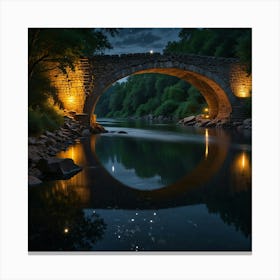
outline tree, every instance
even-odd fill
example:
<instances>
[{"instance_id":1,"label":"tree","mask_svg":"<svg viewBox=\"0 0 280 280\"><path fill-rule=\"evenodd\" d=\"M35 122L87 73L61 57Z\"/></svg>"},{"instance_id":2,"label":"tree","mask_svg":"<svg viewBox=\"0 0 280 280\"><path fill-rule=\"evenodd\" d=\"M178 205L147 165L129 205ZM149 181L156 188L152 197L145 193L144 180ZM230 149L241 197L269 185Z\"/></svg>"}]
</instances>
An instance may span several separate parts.
<instances>
[{"instance_id":1,"label":"tree","mask_svg":"<svg viewBox=\"0 0 280 280\"><path fill-rule=\"evenodd\" d=\"M180 31L179 36L180 40L175 42L169 42L166 47L164 51L166 53L175 53L182 54L186 53L222 57L235 57L240 58L241 61L247 65L248 71L250 71L251 59L251 28L185 28Z\"/></svg>"},{"instance_id":2,"label":"tree","mask_svg":"<svg viewBox=\"0 0 280 280\"><path fill-rule=\"evenodd\" d=\"M30 28L28 31L28 71L29 79L31 79L37 66L42 64L45 61L54 61L59 63L59 67L64 73L67 66L73 69L75 60L82 56L90 56L99 51L102 51L107 48L112 48L103 31L101 30L85 28ZM108 32L113 35L117 33L117 29L104 29Z\"/></svg>"}]
</instances>

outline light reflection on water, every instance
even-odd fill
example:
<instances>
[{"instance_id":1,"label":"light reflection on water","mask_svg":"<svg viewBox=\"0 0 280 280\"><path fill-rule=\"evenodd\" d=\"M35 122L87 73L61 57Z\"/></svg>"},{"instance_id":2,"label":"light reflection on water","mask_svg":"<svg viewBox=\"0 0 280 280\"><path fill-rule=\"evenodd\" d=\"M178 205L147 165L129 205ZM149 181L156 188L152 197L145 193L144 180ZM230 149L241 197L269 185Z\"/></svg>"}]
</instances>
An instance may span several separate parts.
<instances>
[{"instance_id":1,"label":"light reflection on water","mask_svg":"<svg viewBox=\"0 0 280 280\"><path fill-rule=\"evenodd\" d=\"M54 232L59 222L60 232L69 239L66 245L72 250L78 250L70 246L83 233L88 234L87 223L83 222L78 226L84 230L78 230L73 238L73 229L77 220L75 211L79 212L78 217L86 217L90 213L96 215L102 230L98 231L98 238L88 245L83 243L79 249L84 250L251 250L251 166L250 143L242 140L232 141L231 135L222 130L207 129L189 132L176 131L175 142L171 141L170 131L156 131L156 139L152 139L152 134L150 130L139 138L136 134L143 133L138 130L133 135L121 135L116 132L84 139L79 143L60 153L59 157L72 158L75 162L83 167L82 171L69 179L49 182L37 188L29 189L29 205L32 224L29 245L30 250L36 250L39 245L32 239L43 225L50 225L51 229L40 231L40 240L54 236L52 241L55 245L50 250L57 248L65 248L60 238ZM116 131L126 129L114 127ZM54 222L57 216L56 226L51 226ZM45 218L38 218L39 213Z\"/></svg>"}]
</instances>

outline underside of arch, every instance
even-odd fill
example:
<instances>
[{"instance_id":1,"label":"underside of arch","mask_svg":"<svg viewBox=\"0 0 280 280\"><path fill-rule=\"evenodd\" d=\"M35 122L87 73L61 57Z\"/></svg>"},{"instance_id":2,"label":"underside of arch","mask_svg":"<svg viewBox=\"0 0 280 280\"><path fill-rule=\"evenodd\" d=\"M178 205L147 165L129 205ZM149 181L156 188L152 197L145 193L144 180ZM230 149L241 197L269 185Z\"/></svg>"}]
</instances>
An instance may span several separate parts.
<instances>
[{"instance_id":1,"label":"underside of arch","mask_svg":"<svg viewBox=\"0 0 280 280\"><path fill-rule=\"evenodd\" d=\"M150 69L139 71L133 74L157 73L175 76L189 83L197 88L204 97L209 107L209 115L211 119L221 119L228 118L232 112L232 108L228 98L225 92L220 85L219 85L212 79L196 72L174 68L154 68Z\"/></svg>"},{"instance_id":2,"label":"underside of arch","mask_svg":"<svg viewBox=\"0 0 280 280\"><path fill-rule=\"evenodd\" d=\"M95 86L93 95L89 97L85 105L85 111L91 115L94 113L95 107L99 99L103 92L115 82L120 79L127 76L132 75L144 74L149 73L155 73L168 75L175 76L189 83L194 86L198 89L205 99L208 105L209 109L209 115L210 119L225 119L229 118L232 111L232 107L228 97L225 91L220 84L217 83L214 79L209 77L207 74L203 75L197 71L192 70L188 70L177 68L163 67L159 68L147 67L143 67L136 69L126 69L120 72L110 75L110 78L103 77L105 83L97 83Z\"/></svg>"}]
</instances>

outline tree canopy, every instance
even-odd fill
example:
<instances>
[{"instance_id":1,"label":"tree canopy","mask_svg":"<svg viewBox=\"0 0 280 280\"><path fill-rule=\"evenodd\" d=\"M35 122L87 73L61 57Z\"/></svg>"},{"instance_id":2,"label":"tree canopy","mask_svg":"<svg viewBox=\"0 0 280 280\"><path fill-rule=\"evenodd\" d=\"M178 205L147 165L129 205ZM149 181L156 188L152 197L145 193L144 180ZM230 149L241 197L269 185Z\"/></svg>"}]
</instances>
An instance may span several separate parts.
<instances>
[{"instance_id":1,"label":"tree canopy","mask_svg":"<svg viewBox=\"0 0 280 280\"><path fill-rule=\"evenodd\" d=\"M173 53L182 54L186 53L212 56L221 57L232 57L239 58L242 62L246 64L248 72L249 74L251 71L251 57L252 41L251 28L185 28L180 31L179 35L180 41L168 42L168 43L163 53Z\"/></svg>"},{"instance_id":2,"label":"tree canopy","mask_svg":"<svg viewBox=\"0 0 280 280\"><path fill-rule=\"evenodd\" d=\"M58 62L61 70L64 71L67 66L73 68L73 64L76 59L82 56L91 56L108 48L112 48L106 36L106 32L112 35L117 34L117 29L102 29L78 28L30 28L28 31L28 54L29 76L30 78L34 72L34 68L38 65L47 60L52 60Z\"/></svg>"}]
</instances>

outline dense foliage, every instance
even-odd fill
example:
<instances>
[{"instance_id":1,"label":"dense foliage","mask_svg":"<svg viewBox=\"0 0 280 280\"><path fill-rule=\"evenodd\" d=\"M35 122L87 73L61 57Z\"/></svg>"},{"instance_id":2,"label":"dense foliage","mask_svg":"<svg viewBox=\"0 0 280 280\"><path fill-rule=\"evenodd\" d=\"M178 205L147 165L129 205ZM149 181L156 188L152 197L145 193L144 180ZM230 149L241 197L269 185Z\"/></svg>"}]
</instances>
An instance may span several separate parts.
<instances>
[{"instance_id":1,"label":"dense foliage","mask_svg":"<svg viewBox=\"0 0 280 280\"><path fill-rule=\"evenodd\" d=\"M186 53L193 54L213 56L220 57L234 57L239 58L242 62L246 64L248 72L249 74L251 70L251 51L252 47L251 28L209 28L183 28L179 34L180 40L175 42L169 42L166 47L164 51L166 53L173 53L182 54Z\"/></svg>"},{"instance_id":2,"label":"dense foliage","mask_svg":"<svg viewBox=\"0 0 280 280\"><path fill-rule=\"evenodd\" d=\"M148 115L168 117L173 116L173 117L182 118L189 114L196 114L200 113L205 103L204 99L200 93L194 88L182 80L172 76L157 74L144 74L140 75L130 76L126 82L118 83L115 84L104 93L97 106L95 112L100 117L132 117L130 116L140 117Z\"/></svg>"},{"instance_id":3,"label":"dense foliage","mask_svg":"<svg viewBox=\"0 0 280 280\"><path fill-rule=\"evenodd\" d=\"M74 64L76 60L82 56L91 55L95 53L111 47L103 31L113 34L117 33L115 29L104 29L100 30L84 28L30 28L28 31L28 72L29 122L29 133L39 133L45 129L54 129L60 125L63 120L62 115L59 111L58 107L54 108L53 104L49 102L52 98L54 104L60 105L57 96L56 90L51 84L47 74L48 69L46 67L45 61L52 61L57 62L57 66L63 73L67 73L67 68L74 69Z\"/></svg>"},{"instance_id":4,"label":"dense foliage","mask_svg":"<svg viewBox=\"0 0 280 280\"><path fill-rule=\"evenodd\" d=\"M200 113L202 108L206 105L203 97L195 88L173 77L164 75L150 74L129 77L126 83L118 83L112 86L101 98L96 108L96 114L100 117L113 117L142 116L150 114L157 116L161 115L165 116L181 118L186 116ZM248 74L251 74L251 29L247 28L213 28L209 29L195 28L187 28L181 30L179 36L180 40L175 42L169 42L163 52L168 53L186 54L184 53L224 57L235 57L240 59L247 67ZM250 109L250 101L248 104L248 112Z\"/></svg>"}]
</instances>

